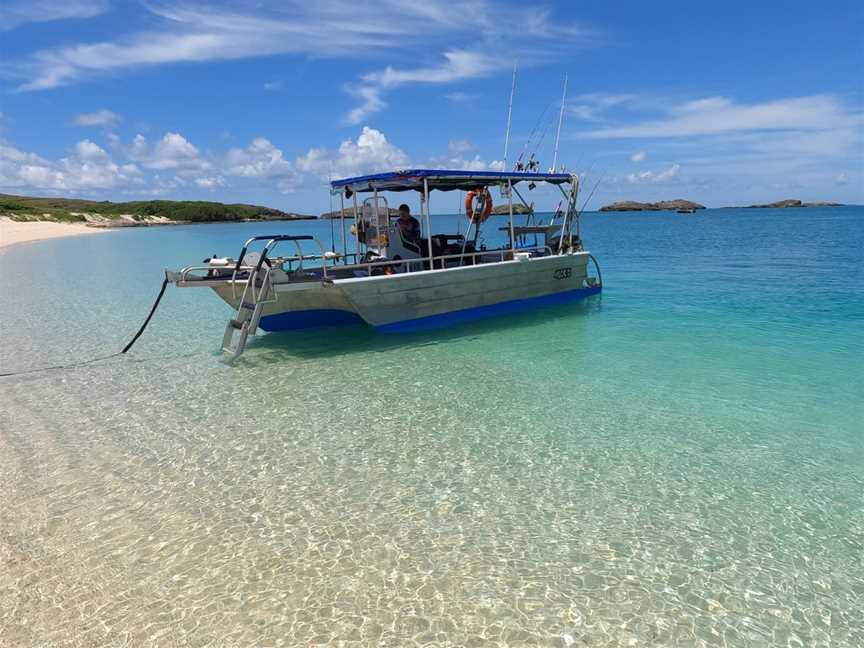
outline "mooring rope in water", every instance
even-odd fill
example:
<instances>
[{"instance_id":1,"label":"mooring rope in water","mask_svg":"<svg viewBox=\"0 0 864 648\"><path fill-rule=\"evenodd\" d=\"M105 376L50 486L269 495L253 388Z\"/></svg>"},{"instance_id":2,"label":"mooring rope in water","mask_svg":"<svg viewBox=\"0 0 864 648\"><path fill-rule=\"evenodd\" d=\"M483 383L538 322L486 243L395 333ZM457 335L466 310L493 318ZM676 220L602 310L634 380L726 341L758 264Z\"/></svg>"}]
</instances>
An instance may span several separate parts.
<instances>
[{"instance_id":1,"label":"mooring rope in water","mask_svg":"<svg viewBox=\"0 0 864 648\"><path fill-rule=\"evenodd\" d=\"M169 282L167 276L166 276L163 281L160 291L146 319L138 331L132 339L122 350L119 354L125 354L134 344L142 334L148 325L160 302Z\"/></svg>"},{"instance_id":2,"label":"mooring rope in water","mask_svg":"<svg viewBox=\"0 0 864 648\"><path fill-rule=\"evenodd\" d=\"M135 335L125 347L120 351L107 355L76 362L66 364L9 372L0 373L0 377L7 377L62 369L75 368L110 359L127 353L143 333L153 316L165 292L167 286L169 282L166 275L158 295L147 317Z\"/></svg>"}]
</instances>

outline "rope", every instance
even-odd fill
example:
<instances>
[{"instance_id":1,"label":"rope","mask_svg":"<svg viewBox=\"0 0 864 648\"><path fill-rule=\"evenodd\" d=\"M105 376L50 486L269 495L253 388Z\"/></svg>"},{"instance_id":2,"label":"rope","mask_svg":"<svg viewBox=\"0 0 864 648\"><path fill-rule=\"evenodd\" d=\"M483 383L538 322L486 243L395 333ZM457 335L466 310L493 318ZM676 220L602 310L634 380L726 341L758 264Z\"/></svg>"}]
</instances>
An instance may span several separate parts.
<instances>
[{"instance_id":1,"label":"rope","mask_svg":"<svg viewBox=\"0 0 864 648\"><path fill-rule=\"evenodd\" d=\"M169 282L167 276L163 281L160 291L146 319L138 331L129 343L122 349L121 354L125 354L134 344L142 334L148 325L159 304Z\"/></svg>"},{"instance_id":2,"label":"rope","mask_svg":"<svg viewBox=\"0 0 864 648\"><path fill-rule=\"evenodd\" d=\"M49 371L62 369L75 368L110 359L127 353L142 334L148 325L158 306L163 296L169 282L167 276L163 281L160 291L146 319L130 342L119 352L82 361L59 365L10 372L0 373L0 377L7 377Z\"/></svg>"},{"instance_id":3,"label":"rope","mask_svg":"<svg viewBox=\"0 0 864 648\"><path fill-rule=\"evenodd\" d=\"M12 372L0 373L0 377L4 377L15 376L61 369L73 368L82 366L105 360L121 355L122 352L117 352L112 354L74 363L37 368Z\"/></svg>"}]
</instances>

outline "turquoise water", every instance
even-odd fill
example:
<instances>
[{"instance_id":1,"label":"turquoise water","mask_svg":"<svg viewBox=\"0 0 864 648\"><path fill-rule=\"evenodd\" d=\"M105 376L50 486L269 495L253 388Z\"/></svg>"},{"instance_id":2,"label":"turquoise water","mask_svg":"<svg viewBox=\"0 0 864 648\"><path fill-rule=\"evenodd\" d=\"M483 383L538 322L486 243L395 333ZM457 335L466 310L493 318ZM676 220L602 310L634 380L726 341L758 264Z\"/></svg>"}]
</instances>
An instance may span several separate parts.
<instances>
[{"instance_id":1,"label":"turquoise water","mask_svg":"<svg viewBox=\"0 0 864 648\"><path fill-rule=\"evenodd\" d=\"M230 310L207 291L169 289L155 318L129 356L68 370L0 379L0 644L18 646L538 645L545 646L862 646L864 634L864 208L794 210L711 210L697 214L587 214L582 234L603 269L604 294L585 303L429 334L387 338L361 329L257 337L237 366L223 364L217 351ZM263 231L329 233L328 223L276 223L153 228L43 242L0 251L0 367L6 371L93 357L121 349L143 319L159 287L161 269L197 262L213 253L235 254L244 238Z\"/></svg>"}]
</instances>

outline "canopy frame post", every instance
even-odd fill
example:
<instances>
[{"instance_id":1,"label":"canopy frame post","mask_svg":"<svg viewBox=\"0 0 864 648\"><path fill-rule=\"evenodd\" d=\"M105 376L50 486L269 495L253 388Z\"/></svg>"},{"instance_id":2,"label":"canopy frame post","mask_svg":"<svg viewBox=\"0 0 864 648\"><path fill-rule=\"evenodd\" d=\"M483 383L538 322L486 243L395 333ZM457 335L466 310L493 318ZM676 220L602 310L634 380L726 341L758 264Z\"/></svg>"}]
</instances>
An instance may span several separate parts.
<instances>
[{"instance_id":1,"label":"canopy frame post","mask_svg":"<svg viewBox=\"0 0 864 648\"><path fill-rule=\"evenodd\" d=\"M355 236L355 249L357 254L359 255L360 249L360 234L358 212L357 195L356 191L352 193L353 209L354 226ZM355 256L355 261L357 258Z\"/></svg>"},{"instance_id":2,"label":"canopy frame post","mask_svg":"<svg viewBox=\"0 0 864 648\"><path fill-rule=\"evenodd\" d=\"M513 200L512 191L513 193L512 179L508 179L508 195L510 240L511 246L511 255L515 255L515 244L514 227L513 218L514 214L513 209Z\"/></svg>"},{"instance_id":3,"label":"canopy frame post","mask_svg":"<svg viewBox=\"0 0 864 648\"><path fill-rule=\"evenodd\" d=\"M425 211L426 230L427 240L427 249L429 257L429 268L434 270L431 223L429 199L428 178L424 178L423 185L423 193L421 197L421 213Z\"/></svg>"},{"instance_id":4,"label":"canopy frame post","mask_svg":"<svg viewBox=\"0 0 864 648\"><path fill-rule=\"evenodd\" d=\"M378 210L379 209L378 202L378 191L377 186L373 185L374 222L377 233L377 238L379 254L382 249L382 245L381 244L382 240L386 240L389 246L389 212L387 216L387 223L386 238L382 237L382 231L380 225L380 216ZM368 241L368 228L367 231L367 255L369 250Z\"/></svg>"},{"instance_id":5,"label":"canopy frame post","mask_svg":"<svg viewBox=\"0 0 864 648\"><path fill-rule=\"evenodd\" d=\"M512 186L512 180L508 180L511 184L513 190L519 198L521 202L525 207L525 208L529 210L529 214L533 214L533 207L526 202L524 198L519 191L517 187Z\"/></svg>"},{"instance_id":6,"label":"canopy frame post","mask_svg":"<svg viewBox=\"0 0 864 648\"><path fill-rule=\"evenodd\" d=\"M565 192L559 185L559 189L567 200L567 206L562 223L561 231L559 236L558 253L562 252L564 243L565 233L569 236L571 229L571 225L574 213L577 213L576 206L578 191L578 180L572 180L569 193Z\"/></svg>"},{"instance_id":7,"label":"canopy frame post","mask_svg":"<svg viewBox=\"0 0 864 648\"><path fill-rule=\"evenodd\" d=\"M579 245L581 246L581 219L582 211L577 209L575 213L576 231L577 240L579 241ZM578 199L578 193L580 186L579 176L574 174L573 180L574 184L574 190L576 193ZM574 204L578 201L574 200ZM584 206L583 209L584 212Z\"/></svg>"},{"instance_id":8,"label":"canopy frame post","mask_svg":"<svg viewBox=\"0 0 864 648\"><path fill-rule=\"evenodd\" d=\"M341 238L343 254L343 264L347 263L347 242L345 222L345 209L344 192L340 192L340 210L341 232Z\"/></svg>"}]
</instances>

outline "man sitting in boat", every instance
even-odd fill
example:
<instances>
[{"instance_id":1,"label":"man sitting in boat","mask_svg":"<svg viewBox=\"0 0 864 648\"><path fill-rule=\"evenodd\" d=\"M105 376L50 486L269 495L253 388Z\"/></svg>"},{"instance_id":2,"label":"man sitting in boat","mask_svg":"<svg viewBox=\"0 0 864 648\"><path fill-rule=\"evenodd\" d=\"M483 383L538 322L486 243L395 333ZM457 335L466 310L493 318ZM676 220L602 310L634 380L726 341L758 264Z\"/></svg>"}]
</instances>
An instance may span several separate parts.
<instances>
[{"instance_id":1,"label":"man sitting in boat","mask_svg":"<svg viewBox=\"0 0 864 648\"><path fill-rule=\"evenodd\" d=\"M411 244L419 249L421 238L421 226L419 221L410 214L410 207L406 204L401 204L398 209L399 215L396 224L400 231L403 241Z\"/></svg>"}]
</instances>

